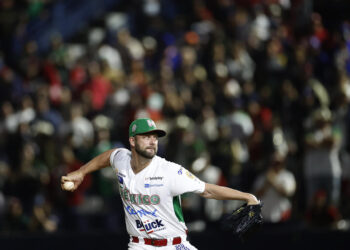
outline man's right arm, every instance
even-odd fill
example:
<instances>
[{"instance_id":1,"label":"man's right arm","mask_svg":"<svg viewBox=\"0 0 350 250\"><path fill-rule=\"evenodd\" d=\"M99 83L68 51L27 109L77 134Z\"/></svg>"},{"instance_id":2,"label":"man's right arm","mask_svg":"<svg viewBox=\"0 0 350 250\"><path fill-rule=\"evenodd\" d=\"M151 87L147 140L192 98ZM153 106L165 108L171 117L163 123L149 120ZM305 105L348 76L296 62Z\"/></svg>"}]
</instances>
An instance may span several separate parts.
<instances>
[{"instance_id":1,"label":"man's right arm","mask_svg":"<svg viewBox=\"0 0 350 250\"><path fill-rule=\"evenodd\" d=\"M109 166L110 166L110 157L113 151L117 150L116 149L112 149L102 153L94 158L77 170L72 172L65 176L61 176L61 186L63 190L66 190L63 185L65 182L70 181L74 182L74 188L66 191L75 191L84 179L85 175L103 168Z\"/></svg>"}]
</instances>

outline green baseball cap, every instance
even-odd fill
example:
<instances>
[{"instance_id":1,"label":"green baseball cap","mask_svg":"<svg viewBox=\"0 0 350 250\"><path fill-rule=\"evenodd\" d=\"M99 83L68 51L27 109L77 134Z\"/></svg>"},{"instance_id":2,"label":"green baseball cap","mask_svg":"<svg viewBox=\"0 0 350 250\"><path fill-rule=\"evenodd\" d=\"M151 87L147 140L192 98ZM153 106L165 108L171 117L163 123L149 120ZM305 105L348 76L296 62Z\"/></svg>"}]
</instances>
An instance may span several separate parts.
<instances>
[{"instance_id":1,"label":"green baseball cap","mask_svg":"<svg viewBox=\"0 0 350 250\"><path fill-rule=\"evenodd\" d=\"M160 129L157 129L155 122L151 119L147 118L139 118L141 119L137 119L132 122L129 127L129 137L133 137L139 134L143 134L151 132L156 132L158 136L158 137L162 137L166 135L166 132Z\"/></svg>"}]
</instances>

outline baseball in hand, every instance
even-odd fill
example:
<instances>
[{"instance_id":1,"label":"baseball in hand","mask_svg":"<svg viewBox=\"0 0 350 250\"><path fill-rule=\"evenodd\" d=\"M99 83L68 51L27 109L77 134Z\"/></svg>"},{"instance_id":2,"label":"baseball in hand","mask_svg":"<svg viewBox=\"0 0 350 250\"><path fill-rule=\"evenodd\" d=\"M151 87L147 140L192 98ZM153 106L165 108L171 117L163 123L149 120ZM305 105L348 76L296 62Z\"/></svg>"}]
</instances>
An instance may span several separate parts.
<instances>
[{"instance_id":1,"label":"baseball in hand","mask_svg":"<svg viewBox=\"0 0 350 250\"><path fill-rule=\"evenodd\" d=\"M74 182L70 181L65 181L63 185L64 189L69 191L73 189L74 187Z\"/></svg>"}]
</instances>

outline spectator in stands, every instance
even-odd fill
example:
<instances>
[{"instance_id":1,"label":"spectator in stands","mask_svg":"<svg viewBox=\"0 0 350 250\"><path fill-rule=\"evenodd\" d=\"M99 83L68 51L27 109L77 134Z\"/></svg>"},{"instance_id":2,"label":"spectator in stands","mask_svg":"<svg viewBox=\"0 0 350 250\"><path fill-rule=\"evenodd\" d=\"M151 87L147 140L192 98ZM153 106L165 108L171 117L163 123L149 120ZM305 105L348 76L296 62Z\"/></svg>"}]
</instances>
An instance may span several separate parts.
<instances>
[{"instance_id":1,"label":"spectator in stands","mask_svg":"<svg viewBox=\"0 0 350 250\"><path fill-rule=\"evenodd\" d=\"M273 153L273 154L267 171L260 175L256 180L254 184L254 189L257 196L262 200L264 204L264 208L262 211L265 222L275 223L279 223L288 221L291 217L292 213L292 199L295 193L297 185L295 178L293 173L286 168L286 156L277 151Z\"/></svg>"},{"instance_id":2,"label":"spectator in stands","mask_svg":"<svg viewBox=\"0 0 350 250\"><path fill-rule=\"evenodd\" d=\"M332 205L336 207L339 205L341 182L341 169L339 153L341 135L339 129L332 125L332 112L327 108L319 108L312 113L312 126L305 135L305 142L306 150L304 158L304 172L306 187L306 192L307 206L311 206L313 200L316 194L320 190L324 190L327 205Z\"/></svg>"}]
</instances>

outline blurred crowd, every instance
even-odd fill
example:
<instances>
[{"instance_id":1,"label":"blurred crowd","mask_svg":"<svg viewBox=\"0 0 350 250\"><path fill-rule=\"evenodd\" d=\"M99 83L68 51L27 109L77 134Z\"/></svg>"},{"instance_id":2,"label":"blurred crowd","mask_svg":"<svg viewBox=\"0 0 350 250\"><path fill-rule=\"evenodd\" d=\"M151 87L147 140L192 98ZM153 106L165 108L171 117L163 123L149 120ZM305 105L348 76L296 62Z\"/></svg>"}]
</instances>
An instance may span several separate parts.
<instances>
[{"instance_id":1,"label":"blurred crowd","mask_svg":"<svg viewBox=\"0 0 350 250\"><path fill-rule=\"evenodd\" d=\"M303 222L306 226L346 229L350 218L350 109L350 20L342 15L334 16L331 23L314 10L313 1L293 0L208 1L204 0L182 1L164 0L122 1L115 10L105 14L98 25L91 25L73 39L64 40L58 32L53 32L49 50L42 52L35 40L26 41L21 47L16 38L25 32L27 24L34 18L50 15L50 7L60 1L30 0L24 1L2 0L0 4L1 49L0 56L0 232L52 232L72 230L124 230L123 214L114 173L108 168L88 176L75 193L63 192L60 186L60 177L70 171L77 169L97 154L114 147L128 147L128 126L134 118L150 117L169 135L159 141L159 155L184 166L205 181L255 193L264 203L264 218L267 224ZM217 225L224 214L232 210L238 203L201 199L198 195L183 195L183 210L190 230L205 230L206 225ZM341 8L346 1L337 1Z\"/></svg>"}]
</instances>

